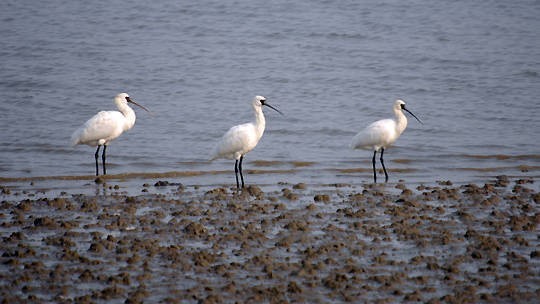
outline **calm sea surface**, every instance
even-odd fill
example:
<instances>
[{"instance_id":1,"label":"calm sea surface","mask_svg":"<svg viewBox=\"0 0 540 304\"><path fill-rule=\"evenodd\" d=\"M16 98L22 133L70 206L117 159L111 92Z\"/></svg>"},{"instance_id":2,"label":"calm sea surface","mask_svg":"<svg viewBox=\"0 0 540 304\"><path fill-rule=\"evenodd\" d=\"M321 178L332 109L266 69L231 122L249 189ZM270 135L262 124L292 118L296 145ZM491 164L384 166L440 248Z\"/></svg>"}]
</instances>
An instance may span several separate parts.
<instances>
[{"instance_id":1,"label":"calm sea surface","mask_svg":"<svg viewBox=\"0 0 540 304\"><path fill-rule=\"evenodd\" d=\"M501 174L540 177L540 1L252 1L60 1L0 1L0 178L93 175L95 149L87 146L69 147L70 134L99 110L114 110L113 96L127 91L133 99L152 110L153 116L137 108L136 126L108 148L109 174L132 173L196 172L201 175L178 178L183 184L234 184L233 161L221 160L207 162L210 151L223 133L232 125L252 120L250 102L255 95L266 95L268 102L285 113L284 117L266 108L267 129L258 147L246 156L244 170L259 170L246 175L247 183L270 184L282 181L313 183L358 183L371 181L371 152L349 150L349 142L356 132L376 119L391 117L393 100L401 97L424 124L409 118L409 126L400 139L385 154L391 181L432 182L437 180L474 181Z\"/></svg>"}]
</instances>

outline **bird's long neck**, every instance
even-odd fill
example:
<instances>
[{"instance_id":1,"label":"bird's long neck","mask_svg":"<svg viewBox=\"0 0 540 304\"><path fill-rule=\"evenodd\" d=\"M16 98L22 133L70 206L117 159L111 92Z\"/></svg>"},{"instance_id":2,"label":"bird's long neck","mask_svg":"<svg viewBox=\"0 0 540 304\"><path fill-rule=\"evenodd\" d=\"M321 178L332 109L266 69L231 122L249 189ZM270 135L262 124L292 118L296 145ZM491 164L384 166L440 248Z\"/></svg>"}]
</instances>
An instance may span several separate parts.
<instances>
[{"instance_id":1,"label":"bird's long neck","mask_svg":"<svg viewBox=\"0 0 540 304\"><path fill-rule=\"evenodd\" d=\"M262 107L258 106L254 106L255 117L255 121L254 121L258 134L259 138L262 137L263 134L265 129L265 118L262 109Z\"/></svg>"},{"instance_id":2,"label":"bird's long neck","mask_svg":"<svg viewBox=\"0 0 540 304\"><path fill-rule=\"evenodd\" d=\"M406 129L408 121L402 110L401 109L399 110L395 110L395 114L396 126L397 132L400 134Z\"/></svg>"},{"instance_id":3,"label":"bird's long neck","mask_svg":"<svg viewBox=\"0 0 540 304\"><path fill-rule=\"evenodd\" d=\"M136 116L134 110L126 104L119 104L118 107L119 110L124 116L126 118L124 126L124 131L126 131L132 128L135 122L136 118Z\"/></svg>"}]
</instances>

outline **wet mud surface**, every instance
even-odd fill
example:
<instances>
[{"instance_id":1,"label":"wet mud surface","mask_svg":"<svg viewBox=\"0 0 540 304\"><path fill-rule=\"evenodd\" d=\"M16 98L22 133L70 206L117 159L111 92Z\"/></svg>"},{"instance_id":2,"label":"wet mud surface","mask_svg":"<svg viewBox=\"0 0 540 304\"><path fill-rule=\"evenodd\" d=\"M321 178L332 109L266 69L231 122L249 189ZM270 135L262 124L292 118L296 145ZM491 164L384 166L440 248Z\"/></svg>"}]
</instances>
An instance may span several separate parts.
<instances>
[{"instance_id":1,"label":"wet mud surface","mask_svg":"<svg viewBox=\"0 0 540 304\"><path fill-rule=\"evenodd\" d=\"M257 186L250 186L239 194L227 188L204 189L167 181L141 185L141 195L125 195L115 184L99 184L108 192L96 195L63 195L39 199L39 193L23 199L13 199L13 190L5 186L0 189L4 198L0 204L0 297L3 303L44 302L73 303L155 303L285 303L289 302L324 303L332 302L373 303L415 302L438 303L535 303L540 297L540 207L540 194L532 186L535 181L529 178L515 179L500 176L483 184L453 185L448 181L432 186L417 186L410 188L405 184L352 186L345 184L328 185L278 184L276 190L265 191Z\"/></svg>"}]
</instances>

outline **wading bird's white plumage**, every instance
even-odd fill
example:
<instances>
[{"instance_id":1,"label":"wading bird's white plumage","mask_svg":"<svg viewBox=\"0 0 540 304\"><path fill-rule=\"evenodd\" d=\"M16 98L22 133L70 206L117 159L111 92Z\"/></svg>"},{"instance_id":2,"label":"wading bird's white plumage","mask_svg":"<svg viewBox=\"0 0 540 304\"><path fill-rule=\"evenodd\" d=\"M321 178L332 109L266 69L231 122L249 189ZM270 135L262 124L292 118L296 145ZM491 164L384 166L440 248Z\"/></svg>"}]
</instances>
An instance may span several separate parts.
<instances>
[{"instance_id":1,"label":"wading bird's white plumage","mask_svg":"<svg viewBox=\"0 0 540 304\"><path fill-rule=\"evenodd\" d=\"M128 93L120 93L113 99L119 111L101 111L91 118L83 125L74 132L71 137L71 142L72 146L82 144L92 146L98 146L95 154L96 168L96 177L98 174L98 158L100 146L104 146L102 157L103 174L106 174L105 157L106 146L113 140L118 137L124 132L132 128L136 119L135 111L127 103L131 103L136 105L147 111L147 109L130 99Z\"/></svg>"},{"instance_id":2,"label":"wading bird's white plumage","mask_svg":"<svg viewBox=\"0 0 540 304\"><path fill-rule=\"evenodd\" d=\"M384 119L374 122L366 127L353 137L351 144L351 148L356 149L362 149L374 151L372 162L373 167L374 181L376 183L375 159L377 151L381 151L380 159L385 175L385 181L388 182L388 175L384 164L383 157L384 149L386 148L395 142L407 127L407 119L403 112L404 109L421 123L421 121L411 112L405 108L405 102L399 99L394 102L393 111L395 117L390 119Z\"/></svg>"},{"instance_id":3,"label":"wading bird's white plumage","mask_svg":"<svg viewBox=\"0 0 540 304\"><path fill-rule=\"evenodd\" d=\"M255 96L252 105L255 116L255 120L251 122L234 126L227 131L215 147L210 160L221 158L230 159L235 159L235 168L237 188L240 188L238 178L238 171L240 173L243 188L244 186L244 182L242 172L242 161L245 154L254 149L263 135L265 128L265 118L262 109L263 106L267 106L280 113L281 112L267 103L266 102L266 98L262 96Z\"/></svg>"}]
</instances>

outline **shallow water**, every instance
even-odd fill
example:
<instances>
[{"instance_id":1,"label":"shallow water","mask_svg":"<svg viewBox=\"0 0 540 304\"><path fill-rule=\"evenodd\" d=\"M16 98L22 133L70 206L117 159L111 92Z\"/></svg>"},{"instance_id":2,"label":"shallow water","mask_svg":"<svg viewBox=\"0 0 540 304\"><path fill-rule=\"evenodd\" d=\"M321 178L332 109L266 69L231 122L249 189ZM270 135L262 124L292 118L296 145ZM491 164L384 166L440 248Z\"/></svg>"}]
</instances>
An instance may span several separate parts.
<instances>
[{"instance_id":1,"label":"shallow water","mask_svg":"<svg viewBox=\"0 0 540 304\"><path fill-rule=\"evenodd\" d=\"M384 153L391 181L431 182L438 180L473 182L498 174L540 176L539 112L540 30L540 2L530 1L508 4L488 0L480 3L417 1L339 1L273 1L269 3L205 1L183 4L172 1L97 4L57 0L38 4L26 1L9 1L0 3L0 130L0 176L5 184L13 178L48 176L83 176L93 174L94 149L87 146L69 147L69 137L76 128L99 110L113 109L112 96L124 90L154 114L138 111L137 125L108 148L109 174L169 173L185 184L215 185L233 183L233 161L206 161L214 144L230 126L251 120L250 101L254 95L265 95L269 102L287 115L266 111L267 130L259 146L246 157L247 183L272 184L282 181L320 184L341 182L350 183L370 182L370 151L351 151L348 146L353 134L374 120L390 116L394 99L403 98L411 111L423 120L423 126L410 118L408 128L395 145Z\"/></svg>"}]
</instances>

